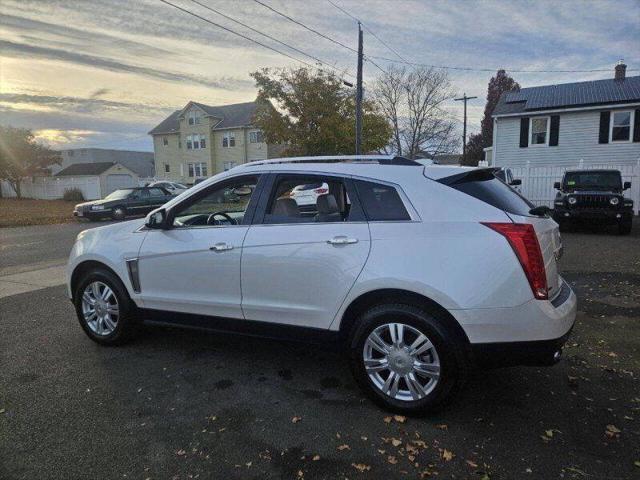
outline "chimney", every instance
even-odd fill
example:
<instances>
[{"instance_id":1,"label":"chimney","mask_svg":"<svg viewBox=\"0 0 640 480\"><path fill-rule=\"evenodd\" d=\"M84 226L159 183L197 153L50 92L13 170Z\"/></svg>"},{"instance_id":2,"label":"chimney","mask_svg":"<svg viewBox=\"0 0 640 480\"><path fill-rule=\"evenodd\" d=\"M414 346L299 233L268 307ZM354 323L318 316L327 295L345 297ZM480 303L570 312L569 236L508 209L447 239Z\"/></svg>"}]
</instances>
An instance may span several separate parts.
<instances>
[{"instance_id":1,"label":"chimney","mask_svg":"<svg viewBox=\"0 0 640 480\"><path fill-rule=\"evenodd\" d=\"M615 74L614 79L617 81L621 81L625 80L626 71L627 65L625 64L624 63L621 59L615 67Z\"/></svg>"}]
</instances>

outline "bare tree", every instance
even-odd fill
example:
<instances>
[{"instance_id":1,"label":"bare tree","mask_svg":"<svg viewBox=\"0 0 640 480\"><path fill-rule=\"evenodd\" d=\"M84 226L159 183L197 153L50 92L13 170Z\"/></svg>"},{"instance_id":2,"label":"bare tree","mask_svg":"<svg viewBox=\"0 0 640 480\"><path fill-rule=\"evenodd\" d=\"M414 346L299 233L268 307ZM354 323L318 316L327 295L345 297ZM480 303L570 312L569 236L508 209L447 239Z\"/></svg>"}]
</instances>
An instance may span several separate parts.
<instances>
[{"instance_id":1,"label":"bare tree","mask_svg":"<svg viewBox=\"0 0 640 480\"><path fill-rule=\"evenodd\" d=\"M434 155L453 152L459 147L460 141L456 133L454 117L445 109L445 102L455 96L447 74L444 70L417 68L410 71L403 67L390 67L384 75L377 80L373 90L373 95L381 111L386 117L393 129L392 142L385 148L386 152L411 158L415 158L424 152Z\"/></svg>"}]
</instances>

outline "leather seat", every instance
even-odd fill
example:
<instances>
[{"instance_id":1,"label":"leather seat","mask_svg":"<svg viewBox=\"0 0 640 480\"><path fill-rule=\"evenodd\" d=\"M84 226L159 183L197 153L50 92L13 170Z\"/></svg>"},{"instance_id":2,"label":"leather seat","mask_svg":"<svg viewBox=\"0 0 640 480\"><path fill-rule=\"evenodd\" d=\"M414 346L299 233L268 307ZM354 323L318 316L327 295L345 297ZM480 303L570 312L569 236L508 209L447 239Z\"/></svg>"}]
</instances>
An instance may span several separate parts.
<instances>
[{"instance_id":1,"label":"leather seat","mask_svg":"<svg viewBox=\"0 0 640 480\"><path fill-rule=\"evenodd\" d=\"M273 215L281 216L294 217L299 217L301 216L297 202L291 198L286 197L282 198L278 198L274 206Z\"/></svg>"},{"instance_id":2,"label":"leather seat","mask_svg":"<svg viewBox=\"0 0 640 480\"><path fill-rule=\"evenodd\" d=\"M330 194L325 194L317 197L316 203L317 213L314 219L317 222L341 222L343 219L334 196Z\"/></svg>"}]
</instances>

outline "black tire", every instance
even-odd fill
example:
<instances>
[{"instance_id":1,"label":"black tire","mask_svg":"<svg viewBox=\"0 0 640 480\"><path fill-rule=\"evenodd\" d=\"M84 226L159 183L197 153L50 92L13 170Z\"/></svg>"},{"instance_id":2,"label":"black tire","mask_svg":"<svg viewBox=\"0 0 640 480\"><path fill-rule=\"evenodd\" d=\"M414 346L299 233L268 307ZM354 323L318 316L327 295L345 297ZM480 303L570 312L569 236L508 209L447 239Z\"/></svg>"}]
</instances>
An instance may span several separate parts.
<instances>
[{"instance_id":1,"label":"black tire","mask_svg":"<svg viewBox=\"0 0 640 480\"><path fill-rule=\"evenodd\" d=\"M618 234L621 235L626 235L631 233L632 227L632 221L631 219L629 220L625 220L618 222Z\"/></svg>"},{"instance_id":2,"label":"black tire","mask_svg":"<svg viewBox=\"0 0 640 480\"><path fill-rule=\"evenodd\" d=\"M125 219L127 214L126 208L122 206L117 206L113 208L112 213L112 219L120 221Z\"/></svg>"},{"instance_id":3,"label":"black tire","mask_svg":"<svg viewBox=\"0 0 640 480\"><path fill-rule=\"evenodd\" d=\"M440 312L426 310L412 305L402 304L383 304L372 308L363 313L357 320L350 339L350 364L352 372L358 384L372 400L383 408L396 412L412 415L422 415L434 411L443 406L461 389L466 379L469 367L466 355L466 345L452 329L448 328ZM423 398L409 401L392 398L376 386L365 370L363 354L366 340L372 331L385 323L401 323L413 327L428 338L435 347L440 363L440 377L435 387Z\"/></svg>"},{"instance_id":4,"label":"black tire","mask_svg":"<svg viewBox=\"0 0 640 480\"><path fill-rule=\"evenodd\" d=\"M110 346L121 345L131 340L138 334L140 327L139 321L137 317L137 308L130 298L124 286L118 277L109 270L100 268L96 268L87 272L83 276L78 283L73 296L77 317L81 326L89 338L102 345ZM83 294L88 285L97 281L103 283L113 291L119 308L119 313L115 328L109 335L99 335L92 330L84 319L82 303Z\"/></svg>"}]
</instances>

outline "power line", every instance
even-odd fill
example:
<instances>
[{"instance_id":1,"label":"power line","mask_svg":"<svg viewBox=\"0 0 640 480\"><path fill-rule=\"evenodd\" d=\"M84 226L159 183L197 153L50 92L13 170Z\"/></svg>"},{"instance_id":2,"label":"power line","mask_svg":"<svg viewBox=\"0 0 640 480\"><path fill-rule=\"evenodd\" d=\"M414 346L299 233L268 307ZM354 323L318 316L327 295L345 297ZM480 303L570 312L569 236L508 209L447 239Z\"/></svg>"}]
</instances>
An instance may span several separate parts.
<instances>
[{"instance_id":1,"label":"power line","mask_svg":"<svg viewBox=\"0 0 640 480\"><path fill-rule=\"evenodd\" d=\"M273 12L302 27L311 32L336 44L357 54L358 52L357 50L344 44L339 41L332 38L308 26L301 22L294 19L286 14L279 11L267 4L266 4L259 0L252 0Z\"/></svg>"},{"instance_id":2,"label":"power line","mask_svg":"<svg viewBox=\"0 0 640 480\"><path fill-rule=\"evenodd\" d=\"M343 13L354 20L360 23L368 33L369 33L375 38L384 46L388 49L399 58L404 61L408 61L394 49L380 38L379 36L364 24L361 20L350 13L346 10L335 3L331 0L327 0L330 4Z\"/></svg>"},{"instance_id":3,"label":"power line","mask_svg":"<svg viewBox=\"0 0 640 480\"><path fill-rule=\"evenodd\" d=\"M295 61L306 65L312 68L316 68L316 66L304 60L302 60L263 43L236 31L212 21L189 10L174 4L166 0L159 0L159 1L206 22L251 42L289 58Z\"/></svg>"},{"instance_id":4,"label":"power line","mask_svg":"<svg viewBox=\"0 0 640 480\"><path fill-rule=\"evenodd\" d=\"M284 13L259 0L253 0L254 2L259 4L280 16L290 21L315 34L325 39L330 41L335 44L352 52L358 54L358 51L327 35L314 29ZM385 73L385 70L367 56L362 57L381 71L381 72Z\"/></svg>"},{"instance_id":5,"label":"power line","mask_svg":"<svg viewBox=\"0 0 640 480\"><path fill-rule=\"evenodd\" d=\"M227 19L267 38L291 49L303 55L312 59L321 64L333 69L338 70L336 67L320 59L297 48L270 35L260 31L246 24L223 13L197 0L190 0L194 3ZM345 74L353 78L356 77L347 71Z\"/></svg>"},{"instance_id":6,"label":"power line","mask_svg":"<svg viewBox=\"0 0 640 480\"><path fill-rule=\"evenodd\" d=\"M481 72L494 72L501 69L513 73L584 73L609 72L611 69L584 69L562 70L530 70L512 69L503 67L497 68L481 68L471 67L453 66L429 64L416 62L405 61L401 61L386 57L380 56L373 56L371 55L368 57L394 63L400 63L415 66L421 66L425 67L449 70L474 71ZM628 70L626 71L637 71L638 69Z\"/></svg>"}]
</instances>

